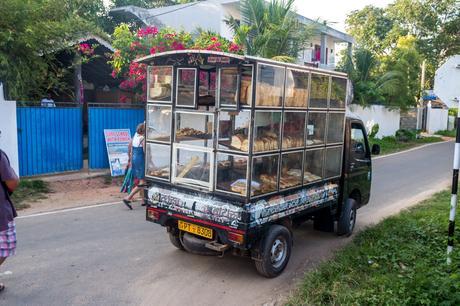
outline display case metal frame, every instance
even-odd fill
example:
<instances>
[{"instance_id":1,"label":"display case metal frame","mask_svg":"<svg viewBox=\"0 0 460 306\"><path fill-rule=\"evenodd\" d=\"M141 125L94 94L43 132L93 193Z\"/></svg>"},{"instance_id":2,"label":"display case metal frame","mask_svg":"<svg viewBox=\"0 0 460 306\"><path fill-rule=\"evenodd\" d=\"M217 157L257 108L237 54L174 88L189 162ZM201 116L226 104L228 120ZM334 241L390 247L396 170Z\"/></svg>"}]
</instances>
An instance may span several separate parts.
<instances>
[{"instance_id":1,"label":"display case metal frame","mask_svg":"<svg viewBox=\"0 0 460 306\"><path fill-rule=\"evenodd\" d=\"M170 92L171 98L169 101L151 100L150 97L151 71L153 68L153 66L148 66L147 69L147 103L156 104L168 105L172 105L174 99L173 95L174 89L174 67L171 65L160 65L162 66L158 66L158 68L171 68L171 87Z\"/></svg>"},{"instance_id":2,"label":"display case metal frame","mask_svg":"<svg viewBox=\"0 0 460 306\"><path fill-rule=\"evenodd\" d=\"M264 198L312 185L336 179L341 175L325 178L327 148L341 147L341 159L343 154L344 146L343 142L332 145L326 143L328 124L327 120L329 112L345 113L345 109L330 109L331 84L332 76L346 78L344 74L336 72L301 66L294 64L280 63L271 60L246 56L247 57L212 51L198 51L189 50L181 51L167 52L150 56L139 60L147 63L154 58L166 57L155 62L162 66L162 62L173 63L172 105L171 134L170 150L171 158L170 182L160 178L147 176L161 185L187 189L193 191L199 191L208 193L244 204L256 199ZM234 67L236 62L239 67L251 67L251 98L248 105L238 103L237 109L220 108L220 76L217 83L215 106L214 110L210 112L202 112L207 115L214 114L213 140L214 144L213 148L198 147L175 143L176 137L176 112L188 111L195 113L192 109L198 107L199 91L199 79L200 63L193 67L187 64L183 65L174 58L170 59L166 56L188 56L193 52L207 55L231 57L232 65L216 64L216 73L223 67ZM220 111L250 111L250 119L248 141L248 152L220 149L219 144L220 131L219 126ZM210 153L210 184L203 184L199 186L183 180L180 184L173 178L176 174L177 148L188 148L189 150ZM246 196L241 195L223 190L217 189L217 154L224 154L247 157L246 182ZM254 132L256 111L281 111L279 134L279 143L278 150L254 153L253 149L255 136ZM258 72L259 65L272 66L283 69L284 73L281 101L281 105L274 107L256 105ZM267 156L277 156L278 161L277 170L276 191L251 197L252 176L254 159ZM308 85L308 99L306 108L290 107L285 105L285 92L287 69L291 69L304 71L309 74ZM304 126L304 148L298 148L282 149L284 133L285 112L306 112L306 118ZM284 155L293 152L302 152L302 185L280 190L280 182L282 158ZM182 68L196 69L194 107L176 103L178 90L178 71ZM311 97L311 86L313 73L329 77L327 100L327 105L323 108L312 108L310 103ZM310 113L326 113L326 119L323 144L315 145L308 145L306 141L308 134L307 127ZM304 178L305 164L305 157L308 151L322 149L322 179L307 183ZM239 70L238 99L239 103L241 99L241 85L242 77L240 68ZM163 106L171 104L159 102L153 105ZM347 103L348 95L346 95L345 106ZM347 82L347 92L349 89L349 82ZM146 141L155 143L155 141Z\"/></svg>"}]
</instances>

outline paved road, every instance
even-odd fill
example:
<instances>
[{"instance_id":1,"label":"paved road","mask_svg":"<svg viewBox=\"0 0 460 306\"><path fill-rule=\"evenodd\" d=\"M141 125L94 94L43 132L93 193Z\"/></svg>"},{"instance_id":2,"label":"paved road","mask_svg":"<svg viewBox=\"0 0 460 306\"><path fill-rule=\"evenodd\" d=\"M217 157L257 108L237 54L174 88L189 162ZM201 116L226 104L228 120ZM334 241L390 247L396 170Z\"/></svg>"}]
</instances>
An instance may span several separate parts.
<instances>
[{"instance_id":1,"label":"paved road","mask_svg":"<svg viewBox=\"0 0 460 306\"><path fill-rule=\"evenodd\" d=\"M163 228L144 221L144 210L138 206L134 211L128 211L120 204L25 218L17 220L19 243L18 255L8 260L2 268L0 278L9 287L0 296L0 305L233 305L260 305L266 302L275 302L292 289L303 272L315 266L319 261L329 258L336 249L348 242L350 238L339 238L332 234L313 231L309 222L295 232L295 243L291 260L285 272L277 279L266 279L258 276L251 261L230 256L223 258L195 256L175 249L169 242ZM453 143L442 143L410 152L374 160L374 180L371 203L360 211L358 218L360 227L396 211L401 207L409 204L448 184L451 170Z\"/></svg>"}]
</instances>

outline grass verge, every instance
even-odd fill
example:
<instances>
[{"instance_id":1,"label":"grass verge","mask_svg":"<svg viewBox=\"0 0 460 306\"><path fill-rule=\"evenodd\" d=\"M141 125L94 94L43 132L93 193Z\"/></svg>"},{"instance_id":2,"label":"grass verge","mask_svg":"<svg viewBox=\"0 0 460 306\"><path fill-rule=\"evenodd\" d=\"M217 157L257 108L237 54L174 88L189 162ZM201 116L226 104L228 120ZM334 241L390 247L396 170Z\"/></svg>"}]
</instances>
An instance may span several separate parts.
<instances>
[{"instance_id":1,"label":"grass verge","mask_svg":"<svg viewBox=\"0 0 460 306\"><path fill-rule=\"evenodd\" d=\"M407 141L407 142L398 141L394 136L388 136L381 139L377 138L370 139L370 145L376 144L380 145L382 155L393 153L409 149L418 146L429 143L439 142L444 141L439 137L425 137L417 139Z\"/></svg>"},{"instance_id":2,"label":"grass verge","mask_svg":"<svg viewBox=\"0 0 460 306\"><path fill-rule=\"evenodd\" d=\"M438 135L449 137L456 137L456 130L450 130L452 131L445 130L441 130L443 131L439 131L435 133Z\"/></svg>"},{"instance_id":3,"label":"grass verge","mask_svg":"<svg viewBox=\"0 0 460 306\"><path fill-rule=\"evenodd\" d=\"M307 274L300 287L290 299L287 305L460 305L460 253L458 243L453 253L452 270L449 274L446 262L447 231L450 196L449 192L441 192L417 206L398 215L387 219L375 226L359 233L348 246L336 253L334 259L324 263L314 272ZM457 231L456 236L458 241L459 232Z\"/></svg>"},{"instance_id":4,"label":"grass verge","mask_svg":"<svg viewBox=\"0 0 460 306\"><path fill-rule=\"evenodd\" d=\"M46 198L46 194L50 192L50 190L47 182L40 180L21 180L18 187L12 195L12 199L17 210L21 210L30 207L29 203L42 199Z\"/></svg>"}]
</instances>

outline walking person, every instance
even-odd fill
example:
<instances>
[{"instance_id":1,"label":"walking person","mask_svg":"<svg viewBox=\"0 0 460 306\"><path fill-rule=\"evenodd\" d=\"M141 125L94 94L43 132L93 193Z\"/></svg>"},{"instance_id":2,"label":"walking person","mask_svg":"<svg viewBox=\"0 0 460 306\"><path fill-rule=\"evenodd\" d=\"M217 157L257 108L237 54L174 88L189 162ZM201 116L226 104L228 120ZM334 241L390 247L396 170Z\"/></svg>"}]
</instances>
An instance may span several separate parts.
<instances>
[{"instance_id":1,"label":"walking person","mask_svg":"<svg viewBox=\"0 0 460 306\"><path fill-rule=\"evenodd\" d=\"M0 266L6 259L6 258L15 254L16 244L16 232L14 219L17 215L10 196L17 187L19 183L19 179L11 166L7 155L0 149L0 179L1 183L0 188ZM5 288L4 284L0 282L0 292L2 292Z\"/></svg>"},{"instance_id":2,"label":"walking person","mask_svg":"<svg viewBox=\"0 0 460 306\"><path fill-rule=\"evenodd\" d=\"M133 210L131 203L134 196L141 191L145 184L145 155L144 151L145 139L145 123L140 123L137 127L135 135L134 135L129 147L129 157L130 155L129 164L130 164L135 186L129 194L123 200L124 204L130 209Z\"/></svg>"}]
</instances>

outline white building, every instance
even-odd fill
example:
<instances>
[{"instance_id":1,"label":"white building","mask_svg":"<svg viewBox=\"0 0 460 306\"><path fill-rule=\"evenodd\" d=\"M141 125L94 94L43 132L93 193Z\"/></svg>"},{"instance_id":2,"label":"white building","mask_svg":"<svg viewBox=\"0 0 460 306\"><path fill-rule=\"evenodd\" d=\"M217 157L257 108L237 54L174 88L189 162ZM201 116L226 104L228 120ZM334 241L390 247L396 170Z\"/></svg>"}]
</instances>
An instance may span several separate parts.
<instances>
[{"instance_id":1,"label":"white building","mask_svg":"<svg viewBox=\"0 0 460 306\"><path fill-rule=\"evenodd\" d=\"M115 8L110 11L113 16L119 16L126 20L134 20L139 21L146 25L154 25L158 27L168 26L178 30L183 30L192 32L199 28L215 32L228 39L232 39L232 31L226 24L224 20L229 16L240 19L240 0L208 0L151 9L146 9L134 6L127 6ZM298 64L313 64L323 68L334 69L337 62L338 49L349 48L350 51L354 42L353 38L349 35L322 24L303 16L298 15L299 20L307 25L314 24L319 33L310 41L310 46L299 55Z\"/></svg>"}]
</instances>

